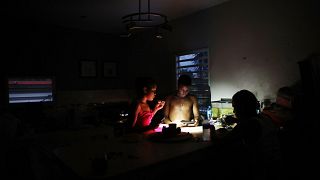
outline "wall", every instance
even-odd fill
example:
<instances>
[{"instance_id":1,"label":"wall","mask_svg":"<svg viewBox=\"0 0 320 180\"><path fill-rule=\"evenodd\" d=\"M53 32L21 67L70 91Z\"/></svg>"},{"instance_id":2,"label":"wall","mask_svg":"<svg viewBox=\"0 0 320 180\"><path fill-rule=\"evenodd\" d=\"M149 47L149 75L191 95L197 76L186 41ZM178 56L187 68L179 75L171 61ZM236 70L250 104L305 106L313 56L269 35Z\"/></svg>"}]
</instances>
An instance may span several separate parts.
<instances>
[{"instance_id":1,"label":"wall","mask_svg":"<svg viewBox=\"0 0 320 180\"><path fill-rule=\"evenodd\" d=\"M108 94L102 97L103 100L110 99L115 100L115 94L121 95L123 91L128 89L127 68L127 50L127 40L113 35L67 28L51 25L35 23L36 22L22 22L12 19L8 19L3 25L4 32L2 35L3 52L2 60L3 64L0 66L1 82L1 89L5 89L2 85L6 86L6 77L27 76L51 76L55 77L57 97L66 97L63 95L72 92L81 91L82 96L86 90L89 94L81 97L84 102L91 101L83 98L89 97L93 90L107 90ZM80 59L96 60L97 64L97 77L80 77ZM117 76L110 78L103 77L103 62L116 62L117 66ZM71 101L66 98L59 98L59 102L63 103ZM119 98L119 101L129 97L126 95ZM1 90L1 99L4 95Z\"/></svg>"},{"instance_id":2,"label":"wall","mask_svg":"<svg viewBox=\"0 0 320 180\"><path fill-rule=\"evenodd\" d=\"M241 89L248 89L254 92L260 100L267 98L275 98L275 93L281 86L292 85L300 81L300 77L299 68L297 62L302 60L311 53L320 51L320 28L319 13L317 9L319 2L315 0L299 1L293 0L285 0L281 1L273 0L235 0L211 8L173 22L174 31L169 34L169 49L173 54L182 51L206 47L209 47L210 65L210 81L212 100L218 100L221 98L230 98L237 91Z\"/></svg>"},{"instance_id":3,"label":"wall","mask_svg":"<svg viewBox=\"0 0 320 180\"><path fill-rule=\"evenodd\" d=\"M0 70L1 77L15 75L55 75L57 82L58 91L97 90L112 89L116 91L125 89L129 91L134 87L134 79L138 76L152 76L158 81L160 98L175 89L175 76L174 54L187 50L208 47L210 51L210 81L212 100L218 100L222 98L229 98L237 91L245 88L255 92L259 99L274 97L277 89L285 85L292 85L301 79L297 62L307 57L310 53L319 51L319 13L315 10L320 4L315 0L307 0L300 4L295 0L283 0L279 2L275 0L233 0L172 22L173 31L165 34L163 39L156 39L146 33L128 38L119 38L105 34L51 26L7 20L4 24L3 43L3 61L7 61L7 65L1 65ZM79 78L79 60L83 58L98 60L98 78ZM117 78L102 78L101 73L101 66L103 61L114 61L118 62L119 72Z\"/></svg>"},{"instance_id":4,"label":"wall","mask_svg":"<svg viewBox=\"0 0 320 180\"><path fill-rule=\"evenodd\" d=\"M132 36L128 38L128 68L128 75L129 87L134 87L134 81L136 77L143 76L148 76L152 77L156 80L158 85L157 94L157 98L162 99L169 93L175 90L175 59L174 55L169 52L168 48L167 39L166 35L171 32L162 32L165 34L164 39L157 39L153 31L150 31L135 32Z\"/></svg>"}]
</instances>

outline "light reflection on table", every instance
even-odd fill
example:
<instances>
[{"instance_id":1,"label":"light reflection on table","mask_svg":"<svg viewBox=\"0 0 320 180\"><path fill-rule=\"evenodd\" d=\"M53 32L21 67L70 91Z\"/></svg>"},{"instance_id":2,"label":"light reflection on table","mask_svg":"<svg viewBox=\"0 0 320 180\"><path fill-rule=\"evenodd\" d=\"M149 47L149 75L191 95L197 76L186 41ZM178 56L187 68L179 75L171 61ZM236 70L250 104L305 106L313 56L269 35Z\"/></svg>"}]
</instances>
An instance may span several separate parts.
<instances>
[{"instance_id":1,"label":"light reflection on table","mask_svg":"<svg viewBox=\"0 0 320 180\"><path fill-rule=\"evenodd\" d=\"M181 132L188 132L192 134L196 137L200 137L198 136L202 135L203 131L202 126L198 126L194 127L190 126L191 127L179 127L181 128ZM160 124L160 125L152 131L157 132L162 132L162 128L164 127L168 127L170 125L166 124ZM222 128L227 128L218 123L214 123L215 128L216 130ZM234 124L230 125L230 128L234 128L236 125L237 124Z\"/></svg>"},{"instance_id":2,"label":"light reflection on table","mask_svg":"<svg viewBox=\"0 0 320 180\"><path fill-rule=\"evenodd\" d=\"M179 127L181 128L181 132L188 132L194 135L195 136L201 135L203 131L202 128L202 126L197 126L195 127ZM162 132L162 128L164 127L168 127L170 125L166 124L161 124L156 128L155 127L154 132Z\"/></svg>"}]
</instances>

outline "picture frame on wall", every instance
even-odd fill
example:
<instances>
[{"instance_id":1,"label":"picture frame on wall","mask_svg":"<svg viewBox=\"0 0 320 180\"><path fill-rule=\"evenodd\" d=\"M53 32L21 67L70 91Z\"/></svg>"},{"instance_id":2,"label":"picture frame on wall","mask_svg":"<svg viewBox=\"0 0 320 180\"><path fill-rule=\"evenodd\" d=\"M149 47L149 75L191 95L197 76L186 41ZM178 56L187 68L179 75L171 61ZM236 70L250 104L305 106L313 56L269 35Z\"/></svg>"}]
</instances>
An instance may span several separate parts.
<instances>
[{"instance_id":1,"label":"picture frame on wall","mask_svg":"<svg viewBox=\"0 0 320 180\"><path fill-rule=\"evenodd\" d=\"M103 77L112 78L117 77L117 63L113 62L103 62Z\"/></svg>"},{"instance_id":2,"label":"picture frame on wall","mask_svg":"<svg viewBox=\"0 0 320 180\"><path fill-rule=\"evenodd\" d=\"M96 77L97 75L97 62L96 60L82 59L80 61L80 77Z\"/></svg>"}]
</instances>

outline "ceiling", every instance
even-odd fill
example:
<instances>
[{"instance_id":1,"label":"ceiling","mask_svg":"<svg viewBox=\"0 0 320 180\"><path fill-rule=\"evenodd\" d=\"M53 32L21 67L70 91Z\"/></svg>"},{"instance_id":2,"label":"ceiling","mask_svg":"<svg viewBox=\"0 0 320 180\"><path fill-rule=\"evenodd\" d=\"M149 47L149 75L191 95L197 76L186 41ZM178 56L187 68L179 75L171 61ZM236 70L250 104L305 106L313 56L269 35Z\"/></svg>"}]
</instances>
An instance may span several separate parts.
<instances>
[{"instance_id":1,"label":"ceiling","mask_svg":"<svg viewBox=\"0 0 320 180\"><path fill-rule=\"evenodd\" d=\"M93 31L109 33L120 33L125 31L125 26L122 22L122 17L131 13L135 13L139 11L139 0L20 0L12 1L8 0L7 14L11 17L27 20L29 19L42 22L59 25L61 26ZM186 16L201 10L223 3L230 0L150 0L150 11L154 13L158 13L166 15L169 21ZM146 12L148 8L148 0L141 0L141 12Z\"/></svg>"}]
</instances>

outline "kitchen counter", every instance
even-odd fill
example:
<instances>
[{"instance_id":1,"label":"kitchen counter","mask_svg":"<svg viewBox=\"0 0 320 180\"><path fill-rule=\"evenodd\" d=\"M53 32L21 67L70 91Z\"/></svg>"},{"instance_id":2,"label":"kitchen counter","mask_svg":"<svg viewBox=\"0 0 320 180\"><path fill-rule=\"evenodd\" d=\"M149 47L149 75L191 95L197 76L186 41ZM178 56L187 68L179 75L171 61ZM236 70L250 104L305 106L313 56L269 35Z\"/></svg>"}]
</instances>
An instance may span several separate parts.
<instances>
[{"instance_id":1,"label":"kitchen counter","mask_svg":"<svg viewBox=\"0 0 320 180\"><path fill-rule=\"evenodd\" d=\"M83 179L98 179L109 178L124 176L140 178L144 176L150 177L152 175L158 176L153 173L146 174L147 168L149 172L159 172L158 170L173 163L181 163L183 159L187 160L189 155L211 146L211 142L201 142L202 126L197 127L189 127L181 128L181 131L192 135L192 138L183 138L179 141L157 142L150 141L148 138L151 134L159 132L159 128L154 130L139 134L134 133L128 134L118 137L112 137L110 134L110 129L104 131L102 127L98 130L94 128L78 134L82 136L82 138L78 137L73 139L77 139L74 143L70 143L64 146L53 149L54 154L58 157L66 167L70 169L78 176ZM96 158L106 158L107 167L100 173L96 173L92 165L92 160Z\"/></svg>"}]
</instances>

